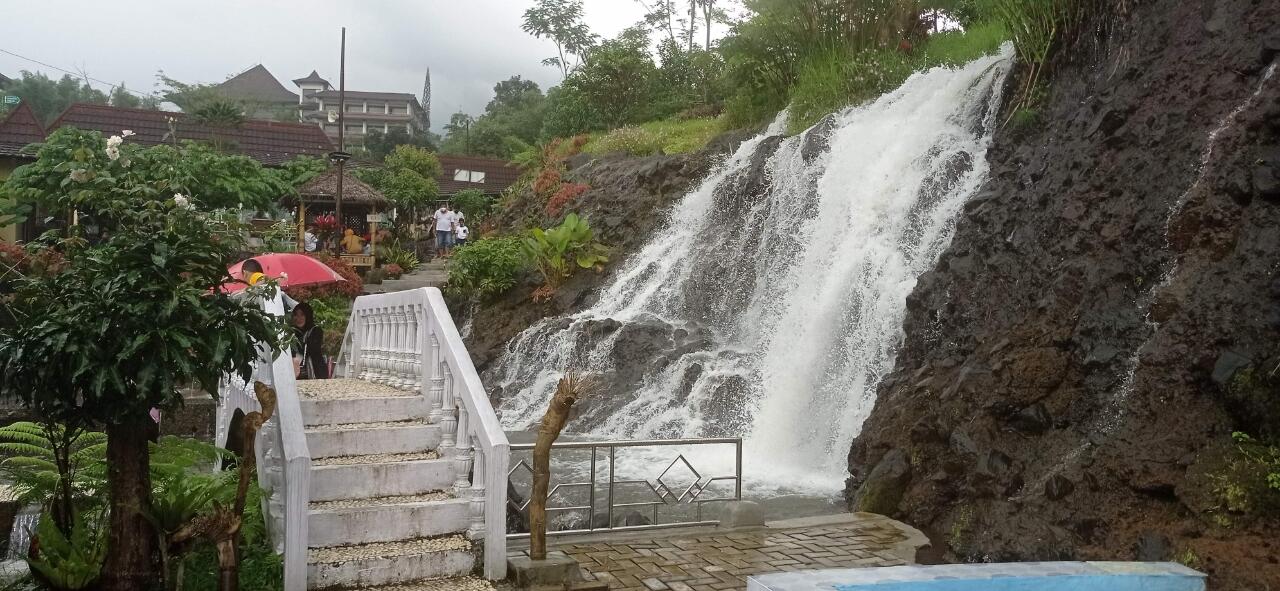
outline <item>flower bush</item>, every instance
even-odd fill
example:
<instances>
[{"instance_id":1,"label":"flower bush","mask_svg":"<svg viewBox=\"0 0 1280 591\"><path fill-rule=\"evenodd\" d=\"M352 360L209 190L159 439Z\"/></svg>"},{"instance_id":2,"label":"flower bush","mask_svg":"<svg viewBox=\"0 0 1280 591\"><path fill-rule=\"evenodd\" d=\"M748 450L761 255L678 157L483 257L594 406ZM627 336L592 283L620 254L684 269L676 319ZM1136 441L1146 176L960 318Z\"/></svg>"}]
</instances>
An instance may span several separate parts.
<instances>
[{"instance_id":1,"label":"flower bush","mask_svg":"<svg viewBox=\"0 0 1280 591\"><path fill-rule=\"evenodd\" d=\"M382 266L386 276L392 279L399 279L403 275L404 271L398 264L393 263Z\"/></svg>"},{"instance_id":2,"label":"flower bush","mask_svg":"<svg viewBox=\"0 0 1280 591\"><path fill-rule=\"evenodd\" d=\"M559 216L566 205L590 189L589 185L578 183L563 183L560 188L548 201L545 207L546 213L553 217Z\"/></svg>"}]
</instances>

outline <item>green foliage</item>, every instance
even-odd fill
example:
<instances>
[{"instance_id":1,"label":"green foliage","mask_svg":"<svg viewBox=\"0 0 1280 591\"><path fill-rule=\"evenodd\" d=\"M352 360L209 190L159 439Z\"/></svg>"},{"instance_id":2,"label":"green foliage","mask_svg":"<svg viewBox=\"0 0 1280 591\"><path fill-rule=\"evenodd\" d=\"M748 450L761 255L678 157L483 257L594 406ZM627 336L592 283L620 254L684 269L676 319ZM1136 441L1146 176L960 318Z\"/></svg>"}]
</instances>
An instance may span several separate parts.
<instances>
[{"instance_id":1,"label":"green foliage","mask_svg":"<svg viewBox=\"0 0 1280 591\"><path fill-rule=\"evenodd\" d=\"M417 269L420 265L420 261L417 256L413 251L391 244L384 246L380 244L378 248L378 257L380 262L384 265L397 265L405 273L411 273Z\"/></svg>"},{"instance_id":2,"label":"green foliage","mask_svg":"<svg viewBox=\"0 0 1280 591\"><path fill-rule=\"evenodd\" d=\"M855 104L874 98L899 86L916 68L911 58L895 50L878 50L847 53L844 49L813 54L803 65L791 96L789 128L793 133L801 131L815 123L825 115L850 104Z\"/></svg>"},{"instance_id":3,"label":"green foliage","mask_svg":"<svg viewBox=\"0 0 1280 591\"><path fill-rule=\"evenodd\" d=\"M1232 436L1234 444L1234 453L1222 470L1211 476L1213 484L1212 488L1219 504L1213 511L1219 513L1219 523L1230 524L1236 518L1272 517L1280 514L1280 446L1259 440L1243 432L1234 432Z\"/></svg>"},{"instance_id":4,"label":"green foliage","mask_svg":"<svg viewBox=\"0 0 1280 591\"><path fill-rule=\"evenodd\" d=\"M1009 38L1008 32L1000 21L987 21L974 24L963 31L951 31L930 35L924 43L916 49L916 54L924 67L942 66L959 67L982 56L993 54L998 51L1001 44Z\"/></svg>"},{"instance_id":5,"label":"green foliage","mask_svg":"<svg viewBox=\"0 0 1280 591\"><path fill-rule=\"evenodd\" d=\"M593 268L608 262L607 248L594 239L594 234L588 223L574 213L569 213L558 227L546 229L533 228L524 239L522 245L526 259L542 274L546 288L555 289L578 268Z\"/></svg>"},{"instance_id":6,"label":"green foliage","mask_svg":"<svg viewBox=\"0 0 1280 591\"><path fill-rule=\"evenodd\" d=\"M325 161L305 155L295 157L285 162L274 170L283 182L296 189L320 174L326 171L328 165Z\"/></svg>"},{"instance_id":7,"label":"green foliage","mask_svg":"<svg viewBox=\"0 0 1280 591\"><path fill-rule=\"evenodd\" d=\"M255 481L250 485L246 500L245 511L242 518L239 571L239 588L243 591L277 591L283 588L283 565L280 556L276 554L267 533L265 520L262 510L262 491ZM215 549L210 543L200 543L183 560L185 575L183 591L214 591L218 589L218 577L219 567Z\"/></svg>"},{"instance_id":8,"label":"green foliage","mask_svg":"<svg viewBox=\"0 0 1280 591\"><path fill-rule=\"evenodd\" d=\"M324 351L326 355L335 356L340 352L342 339L345 334L347 327L352 305L352 301L339 295L313 299L308 302L312 307L317 326L323 331L324 339Z\"/></svg>"},{"instance_id":9,"label":"green foliage","mask_svg":"<svg viewBox=\"0 0 1280 591\"><path fill-rule=\"evenodd\" d=\"M711 118L684 119L668 119L615 129L609 132L595 136L582 148L583 152L598 156L615 152L620 152L635 155L668 154L677 154L688 153L700 149L723 130L723 120Z\"/></svg>"},{"instance_id":10,"label":"green foliage","mask_svg":"<svg viewBox=\"0 0 1280 591\"><path fill-rule=\"evenodd\" d=\"M54 589L70 591L91 588L100 574L107 547L107 536L94 524L87 523L81 514L76 515L69 535L64 535L47 513L41 517L35 533L39 548L38 556L28 557L27 562L33 572Z\"/></svg>"},{"instance_id":11,"label":"green foliage","mask_svg":"<svg viewBox=\"0 0 1280 591\"><path fill-rule=\"evenodd\" d=\"M179 204L151 201L106 213L117 222L109 238L100 244L70 251L66 268L52 277L29 277L21 281L13 304L17 325L0 333L0 394L15 397L54 420L87 420L115 423L145 418L150 408L170 409L181 403L180 388L192 383L214 392L223 373L233 371L248 379L258 355L257 344L278 350L283 344L281 323L249 300L224 294L217 288L230 280L226 269L242 248L212 228L205 216Z\"/></svg>"},{"instance_id":12,"label":"green foliage","mask_svg":"<svg viewBox=\"0 0 1280 591\"><path fill-rule=\"evenodd\" d=\"M40 121L47 125L73 103L107 104L109 100L107 95L89 86L87 82L68 74L56 81L39 72L35 73L23 70L19 78L13 80L3 86L3 94L16 95L31 108Z\"/></svg>"},{"instance_id":13,"label":"green foliage","mask_svg":"<svg viewBox=\"0 0 1280 591\"><path fill-rule=\"evenodd\" d=\"M563 138L604 129L606 125L601 114L590 101L589 93L583 88L580 78L574 77L566 80L560 85L550 89L547 94L547 105L543 123L542 138Z\"/></svg>"},{"instance_id":14,"label":"green foliage","mask_svg":"<svg viewBox=\"0 0 1280 591\"><path fill-rule=\"evenodd\" d=\"M522 241L512 236L471 241L456 251L450 261L448 287L449 292L466 297L472 296L485 299L501 294L514 286L520 274L525 268Z\"/></svg>"},{"instance_id":15,"label":"green foliage","mask_svg":"<svg viewBox=\"0 0 1280 591\"><path fill-rule=\"evenodd\" d=\"M124 138L105 139L99 132L63 127L53 132L38 152L36 162L18 168L0 187L0 196L12 200L17 210L28 210L36 205L56 215L66 215L74 209L110 227L119 212L137 209L144 203L171 202L175 194L182 194L194 204L209 209L245 207L263 209L293 189L279 175L246 156L224 155L207 146L189 143L178 146L161 145L144 148Z\"/></svg>"},{"instance_id":16,"label":"green foliage","mask_svg":"<svg viewBox=\"0 0 1280 591\"><path fill-rule=\"evenodd\" d=\"M357 169L354 174L359 178L382 192L395 206L409 209L430 204L436 199L439 189L436 179L442 174L441 166L435 155L423 148L409 145L398 145L385 157L382 168L367 168Z\"/></svg>"},{"instance_id":17,"label":"green foliage","mask_svg":"<svg viewBox=\"0 0 1280 591\"><path fill-rule=\"evenodd\" d=\"M465 189L456 193L451 200L451 204L454 209L463 213L472 224L476 223L488 214L493 204L491 197L476 189Z\"/></svg>"},{"instance_id":18,"label":"green foliage","mask_svg":"<svg viewBox=\"0 0 1280 591\"><path fill-rule=\"evenodd\" d=\"M17 422L0 429L0 479L9 483L21 504L37 503L45 507L53 506L55 497L67 490L76 497L88 493L101 484L88 468L103 461L106 451L106 437L101 433L70 429L56 423L40 424L29 422ZM73 499L62 499L63 507L71 507Z\"/></svg>"},{"instance_id":19,"label":"green foliage","mask_svg":"<svg viewBox=\"0 0 1280 591\"><path fill-rule=\"evenodd\" d=\"M370 129L363 138L363 146L368 156L376 161L383 161L397 146L406 145L431 150L436 149L427 133L410 135L407 130L399 126L391 128L385 135L380 129Z\"/></svg>"},{"instance_id":20,"label":"green foliage","mask_svg":"<svg viewBox=\"0 0 1280 591\"><path fill-rule=\"evenodd\" d=\"M462 113L455 113L446 127L446 134L440 150L445 153L473 155L509 159L536 143L542 130L547 102L537 83L514 76L495 85L493 98L478 119Z\"/></svg>"},{"instance_id":21,"label":"green foliage","mask_svg":"<svg viewBox=\"0 0 1280 591\"><path fill-rule=\"evenodd\" d=\"M580 62L593 49L597 36L591 33L583 20L584 14L582 0L536 0L535 6L526 10L523 16L522 30L538 38L547 38L553 41L557 48L557 56L542 60L543 64L558 67L566 77L573 66L569 62L569 56L576 56Z\"/></svg>"}]
</instances>

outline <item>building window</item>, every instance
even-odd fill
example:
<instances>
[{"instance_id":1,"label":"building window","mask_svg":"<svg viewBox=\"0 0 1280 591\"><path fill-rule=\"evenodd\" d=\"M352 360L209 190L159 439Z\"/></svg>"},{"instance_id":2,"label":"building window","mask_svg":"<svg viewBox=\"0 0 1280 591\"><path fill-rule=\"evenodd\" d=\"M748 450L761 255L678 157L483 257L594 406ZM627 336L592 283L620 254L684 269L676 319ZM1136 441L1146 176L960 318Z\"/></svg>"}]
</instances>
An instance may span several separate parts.
<instances>
[{"instance_id":1,"label":"building window","mask_svg":"<svg viewBox=\"0 0 1280 591\"><path fill-rule=\"evenodd\" d=\"M406 115L408 112L408 106L394 105L390 107L390 114L399 115Z\"/></svg>"},{"instance_id":2,"label":"building window","mask_svg":"<svg viewBox=\"0 0 1280 591\"><path fill-rule=\"evenodd\" d=\"M454 181L477 183L485 183L485 172L481 171L474 171L463 169L455 169Z\"/></svg>"},{"instance_id":3,"label":"building window","mask_svg":"<svg viewBox=\"0 0 1280 591\"><path fill-rule=\"evenodd\" d=\"M345 105L346 113L354 113L363 112L363 104L351 104L349 103Z\"/></svg>"},{"instance_id":4,"label":"building window","mask_svg":"<svg viewBox=\"0 0 1280 591\"><path fill-rule=\"evenodd\" d=\"M350 134L351 133L360 134L364 132L362 125L350 125L350 124L346 126L346 132Z\"/></svg>"}]
</instances>

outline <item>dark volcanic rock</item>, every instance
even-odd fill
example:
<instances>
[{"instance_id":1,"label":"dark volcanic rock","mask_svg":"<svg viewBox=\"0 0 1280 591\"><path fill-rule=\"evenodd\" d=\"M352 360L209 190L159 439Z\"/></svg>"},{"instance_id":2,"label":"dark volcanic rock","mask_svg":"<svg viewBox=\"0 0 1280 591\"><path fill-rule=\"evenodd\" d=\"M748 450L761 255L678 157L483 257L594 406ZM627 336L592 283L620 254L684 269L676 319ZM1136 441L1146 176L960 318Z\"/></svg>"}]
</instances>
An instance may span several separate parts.
<instances>
[{"instance_id":1,"label":"dark volcanic rock","mask_svg":"<svg viewBox=\"0 0 1280 591\"><path fill-rule=\"evenodd\" d=\"M854 495L851 505L854 510L889 515L897 513L903 494L911 480L912 468L905 452L899 449L894 449L884 455Z\"/></svg>"},{"instance_id":2,"label":"dark volcanic rock","mask_svg":"<svg viewBox=\"0 0 1280 591\"><path fill-rule=\"evenodd\" d=\"M910 479L898 505L900 518L927 530L959 532L957 524L980 524L980 534L958 536L950 549L952 559L1131 559L1140 534L1158 530L1169 540L1139 554L1161 560L1193 548L1218 589L1274 589L1280 581L1277 547L1255 547L1280 527L1273 518L1238 522L1229 532L1207 527L1216 497L1210 450L1232 450L1231 431L1266 432L1280 422L1280 384L1256 369L1280 364L1280 117L1280 74L1262 80L1280 56L1275 39L1280 1L1127 2L1128 14L1104 16L1100 28L1110 33L1061 50L1035 125L1002 128L988 154L990 179L963 210L949 251L914 286L893 373L882 382L876 405L851 449L848 497L856 500L868 470L891 448L922 459L919 472L947 477ZM935 428L946 440L929 437Z\"/></svg>"}]
</instances>

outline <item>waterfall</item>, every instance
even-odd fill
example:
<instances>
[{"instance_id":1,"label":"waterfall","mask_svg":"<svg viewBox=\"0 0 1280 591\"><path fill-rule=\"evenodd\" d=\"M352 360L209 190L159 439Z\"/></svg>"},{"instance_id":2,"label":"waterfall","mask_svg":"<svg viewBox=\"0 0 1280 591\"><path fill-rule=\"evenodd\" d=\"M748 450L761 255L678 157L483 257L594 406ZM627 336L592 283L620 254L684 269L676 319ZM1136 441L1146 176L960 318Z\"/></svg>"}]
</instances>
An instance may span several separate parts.
<instances>
[{"instance_id":1,"label":"waterfall","mask_svg":"<svg viewBox=\"0 0 1280 591\"><path fill-rule=\"evenodd\" d=\"M524 429L540 418L561 371L570 367L595 375L601 392L582 404L571 431L607 438L745 436L748 480L793 488L838 489L844 480L848 448L871 408L879 380L891 370L902 333L906 299L920 274L930 269L951 240L958 212L987 177L986 153L996 126L1003 83L1012 59L1008 45L998 55L982 58L958 69L938 68L914 74L898 89L870 103L837 113L798 136L783 137L784 112L766 131L744 143L678 204L645 246L627 260L593 306L574 315L543 320L516 337L485 378L502 397L501 416L508 429Z\"/></svg>"},{"instance_id":2,"label":"waterfall","mask_svg":"<svg viewBox=\"0 0 1280 591\"><path fill-rule=\"evenodd\" d=\"M15 516L9 535L7 555L3 560L21 560L26 558L30 543L31 532L37 527L41 513L40 505L30 505L19 510Z\"/></svg>"}]
</instances>

